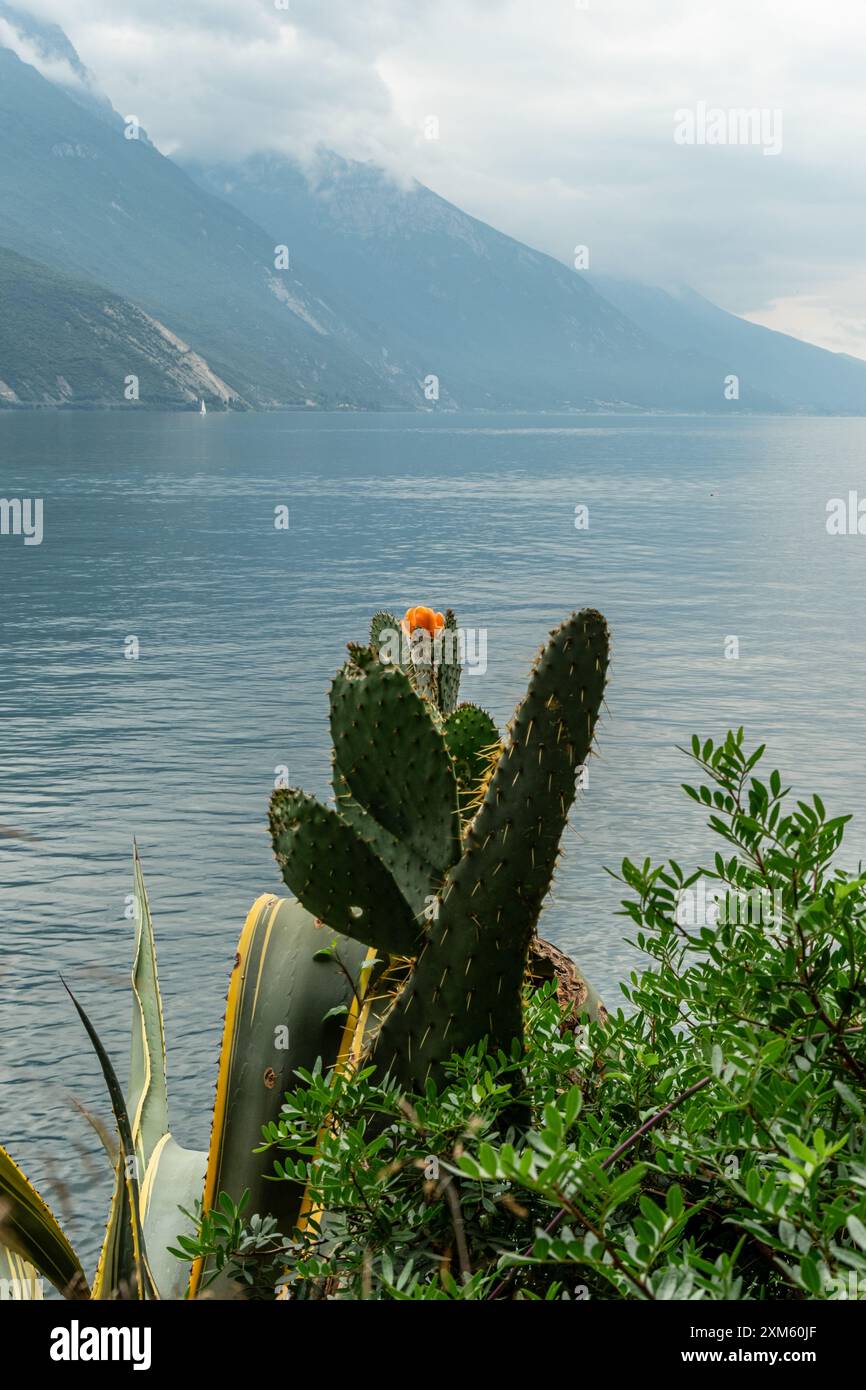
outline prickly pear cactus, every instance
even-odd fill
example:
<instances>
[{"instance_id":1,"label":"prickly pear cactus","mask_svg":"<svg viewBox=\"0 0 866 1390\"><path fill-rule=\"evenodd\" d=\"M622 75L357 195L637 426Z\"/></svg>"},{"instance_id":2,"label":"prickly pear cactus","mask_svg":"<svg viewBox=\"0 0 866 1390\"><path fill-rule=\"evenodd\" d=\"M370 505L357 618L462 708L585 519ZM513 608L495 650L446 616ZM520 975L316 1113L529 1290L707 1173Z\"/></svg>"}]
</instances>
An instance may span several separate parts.
<instances>
[{"instance_id":1,"label":"prickly pear cactus","mask_svg":"<svg viewBox=\"0 0 866 1390\"><path fill-rule=\"evenodd\" d=\"M387 660L383 638L391 621L388 614L376 615L369 648L354 647L330 690L336 810L294 789L275 791L270 810L271 837L284 879L303 905L333 928L387 956L408 958L412 965L369 1042L369 1057L409 1090L420 1091L429 1077L439 1078L446 1058L486 1037L494 1049L522 1036L522 990L538 918L551 881L579 770L588 759L604 690L609 654L608 630L601 614L588 610L574 614L553 633L539 655L503 746L489 716L471 706L456 706L459 667L443 679L435 658L419 681L419 665L412 657ZM449 625L428 609L407 613L408 627L430 614L434 633Z\"/></svg>"}]
</instances>

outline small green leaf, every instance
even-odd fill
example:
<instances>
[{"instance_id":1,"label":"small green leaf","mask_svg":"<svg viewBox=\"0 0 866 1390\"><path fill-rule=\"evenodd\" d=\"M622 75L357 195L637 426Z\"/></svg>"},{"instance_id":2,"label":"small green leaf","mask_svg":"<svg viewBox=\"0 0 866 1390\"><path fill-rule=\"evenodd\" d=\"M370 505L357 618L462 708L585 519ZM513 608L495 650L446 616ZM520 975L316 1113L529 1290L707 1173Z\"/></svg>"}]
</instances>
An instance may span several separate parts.
<instances>
[{"instance_id":1,"label":"small green leaf","mask_svg":"<svg viewBox=\"0 0 866 1390\"><path fill-rule=\"evenodd\" d=\"M684 1200L682 1190L676 1183L668 1189L666 1196L666 1207L668 1215L675 1220L679 1219L683 1213L684 1209Z\"/></svg>"}]
</instances>

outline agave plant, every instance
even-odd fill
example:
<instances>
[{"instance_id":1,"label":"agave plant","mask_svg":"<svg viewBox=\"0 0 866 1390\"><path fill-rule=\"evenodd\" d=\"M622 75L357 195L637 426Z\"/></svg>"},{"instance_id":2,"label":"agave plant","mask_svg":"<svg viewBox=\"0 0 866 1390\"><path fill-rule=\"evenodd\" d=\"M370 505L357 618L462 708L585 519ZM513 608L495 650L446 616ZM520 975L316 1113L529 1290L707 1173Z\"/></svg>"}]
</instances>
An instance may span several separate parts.
<instances>
[{"instance_id":1,"label":"agave plant","mask_svg":"<svg viewBox=\"0 0 866 1390\"><path fill-rule=\"evenodd\" d=\"M134 851L136 940L132 977L133 1012L129 1086L124 1096L113 1067L85 1010L71 997L98 1056L110 1096L117 1129L114 1190L97 1269L90 1285L77 1254L46 1203L7 1153L0 1146L0 1273L10 1297L24 1299L39 1295L41 1275L68 1298L179 1298L200 1292L209 1275L199 1262L183 1262L170 1253L186 1223L184 1214L201 1202L209 1210L223 1192L250 1192L250 1199L291 1231L304 1195L297 1186L267 1181L264 1158L254 1153L264 1125L274 1121L296 1068L335 1064L354 1024L363 991L363 948L348 940L338 962L322 949L322 934L301 906L266 893L253 904L240 937L229 987L209 1151L188 1150L177 1143L169 1127L164 1028L152 921L138 850ZM215 1295L233 1292L227 1280L217 1278L209 1284Z\"/></svg>"}]
</instances>

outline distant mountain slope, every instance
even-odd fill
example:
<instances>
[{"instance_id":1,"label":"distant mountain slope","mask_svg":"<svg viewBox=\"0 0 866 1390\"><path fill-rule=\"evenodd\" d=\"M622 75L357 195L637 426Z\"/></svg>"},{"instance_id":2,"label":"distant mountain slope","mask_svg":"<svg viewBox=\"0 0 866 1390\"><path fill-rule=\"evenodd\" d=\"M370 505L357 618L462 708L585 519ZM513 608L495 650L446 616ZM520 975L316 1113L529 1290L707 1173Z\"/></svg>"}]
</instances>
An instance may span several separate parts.
<instances>
[{"instance_id":1,"label":"distant mountain slope","mask_svg":"<svg viewBox=\"0 0 866 1390\"><path fill-rule=\"evenodd\" d=\"M0 247L0 407L28 406L129 407L124 396L126 377L137 376L141 405L175 409L196 403L200 397L219 405L242 405L235 392L165 326L134 305L88 281L78 280Z\"/></svg>"},{"instance_id":2,"label":"distant mountain slope","mask_svg":"<svg viewBox=\"0 0 866 1390\"><path fill-rule=\"evenodd\" d=\"M260 405L391 405L418 400L419 386L386 360L377 345L342 319L313 274L275 269L274 240L228 204L210 196L146 141L129 139L5 49L0 49L0 243L59 269L90 278L131 299L175 329L251 402Z\"/></svg>"},{"instance_id":3,"label":"distant mountain slope","mask_svg":"<svg viewBox=\"0 0 866 1390\"><path fill-rule=\"evenodd\" d=\"M724 363L726 372L737 374L741 383L772 395L785 411L866 414L866 362L841 353L836 354L740 318L720 308L691 289L666 290L616 278L592 276L597 289L635 323L667 345L712 354Z\"/></svg>"},{"instance_id":4,"label":"distant mountain slope","mask_svg":"<svg viewBox=\"0 0 866 1390\"><path fill-rule=\"evenodd\" d=\"M375 167L326 157L312 182L293 162L278 156L256 156L239 165L184 165L210 193L227 199L289 247L298 260L320 271L361 318L375 325L391 360L398 360L412 344L425 373L435 374L461 405L542 409L612 405L642 408L709 410L723 407L721 363L665 347L597 293L584 275L472 218L417 182L402 188ZM766 394L754 392L740 402L741 408L772 409L776 403Z\"/></svg>"}]
</instances>

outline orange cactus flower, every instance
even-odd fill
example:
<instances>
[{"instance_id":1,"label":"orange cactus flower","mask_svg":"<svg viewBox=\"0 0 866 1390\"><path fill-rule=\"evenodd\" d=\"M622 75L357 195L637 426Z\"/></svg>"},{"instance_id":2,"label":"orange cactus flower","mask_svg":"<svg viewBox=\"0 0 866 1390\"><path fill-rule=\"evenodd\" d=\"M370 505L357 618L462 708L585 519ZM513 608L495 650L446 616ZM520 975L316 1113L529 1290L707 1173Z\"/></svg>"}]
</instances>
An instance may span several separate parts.
<instances>
[{"instance_id":1,"label":"orange cactus flower","mask_svg":"<svg viewBox=\"0 0 866 1390\"><path fill-rule=\"evenodd\" d=\"M430 608L422 606L416 606L408 609L402 621L402 625L405 631L410 635L419 628L424 629L435 637L436 633L444 627L445 621L442 612L435 612Z\"/></svg>"}]
</instances>

